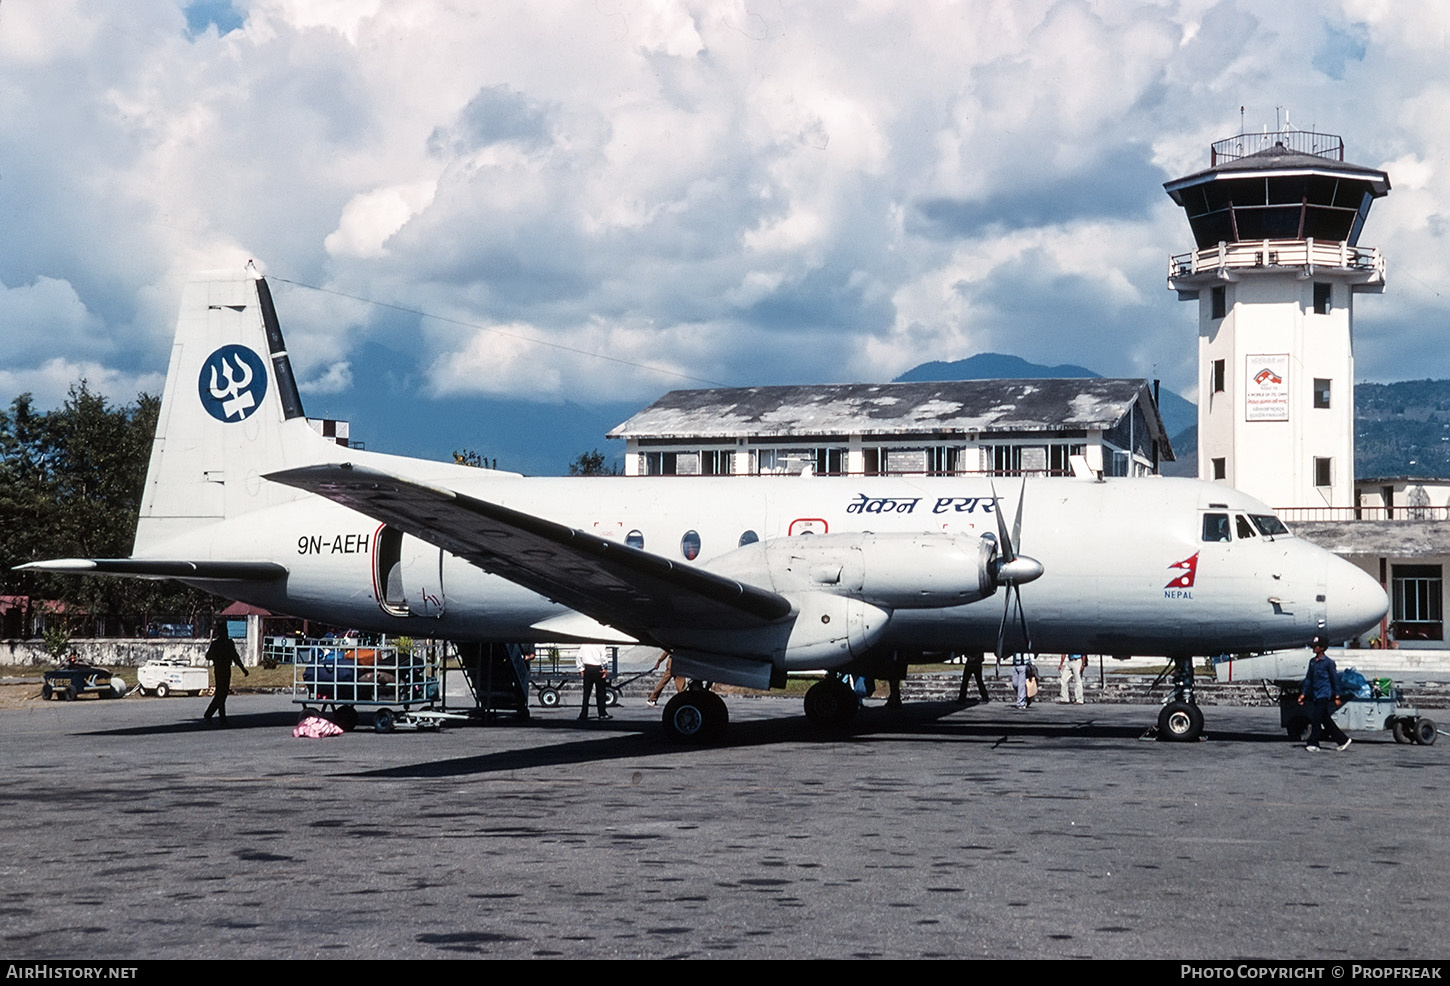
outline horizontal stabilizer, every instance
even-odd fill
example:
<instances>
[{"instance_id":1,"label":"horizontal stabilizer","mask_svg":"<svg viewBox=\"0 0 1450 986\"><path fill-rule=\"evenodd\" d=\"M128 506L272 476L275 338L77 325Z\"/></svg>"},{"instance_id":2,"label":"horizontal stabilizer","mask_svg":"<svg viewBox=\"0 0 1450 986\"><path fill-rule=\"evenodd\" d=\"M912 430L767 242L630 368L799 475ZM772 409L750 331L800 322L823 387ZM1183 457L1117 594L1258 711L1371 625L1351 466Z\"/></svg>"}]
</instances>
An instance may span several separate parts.
<instances>
[{"instance_id":1,"label":"horizontal stabilizer","mask_svg":"<svg viewBox=\"0 0 1450 986\"><path fill-rule=\"evenodd\" d=\"M71 558L50 560L19 565L15 569L64 574L99 575L153 579L172 579L218 581L270 581L283 578L289 573L285 566L271 562L225 561L196 561L161 559L91 559Z\"/></svg>"},{"instance_id":2,"label":"horizontal stabilizer","mask_svg":"<svg viewBox=\"0 0 1450 986\"><path fill-rule=\"evenodd\" d=\"M655 628L686 626L703 629L736 629L766 626L791 614L791 601L776 593L472 496L363 467L344 464L310 466L270 474L265 478L316 493L465 559L481 569L504 578L639 639L648 639Z\"/></svg>"}]
</instances>

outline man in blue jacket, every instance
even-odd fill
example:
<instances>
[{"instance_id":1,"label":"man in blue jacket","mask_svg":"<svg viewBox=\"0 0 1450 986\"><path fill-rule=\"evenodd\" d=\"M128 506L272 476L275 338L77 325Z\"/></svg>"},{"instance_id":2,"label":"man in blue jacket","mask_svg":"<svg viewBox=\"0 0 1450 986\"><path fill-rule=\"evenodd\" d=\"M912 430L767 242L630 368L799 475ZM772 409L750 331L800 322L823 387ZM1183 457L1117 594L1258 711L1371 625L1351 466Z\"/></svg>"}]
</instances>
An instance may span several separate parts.
<instances>
[{"instance_id":1,"label":"man in blue jacket","mask_svg":"<svg viewBox=\"0 0 1450 986\"><path fill-rule=\"evenodd\" d=\"M1320 752L1319 739L1325 731L1338 750L1345 750L1352 742L1333 720L1332 716L1341 701L1336 665L1325 653L1326 641L1321 637L1316 637L1313 644L1313 656L1309 663L1298 702L1302 705L1310 704L1311 731L1305 751Z\"/></svg>"}]
</instances>

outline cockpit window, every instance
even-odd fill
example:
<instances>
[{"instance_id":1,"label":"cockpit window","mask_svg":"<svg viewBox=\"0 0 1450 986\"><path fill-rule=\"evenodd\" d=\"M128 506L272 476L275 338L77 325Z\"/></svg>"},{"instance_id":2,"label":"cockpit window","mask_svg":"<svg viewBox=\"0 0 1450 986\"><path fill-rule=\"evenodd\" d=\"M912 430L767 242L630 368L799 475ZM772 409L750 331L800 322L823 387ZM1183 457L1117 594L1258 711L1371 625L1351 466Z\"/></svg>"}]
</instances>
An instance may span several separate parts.
<instances>
[{"instance_id":1,"label":"cockpit window","mask_svg":"<svg viewBox=\"0 0 1450 986\"><path fill-rule=\"evenodd\" d=\"M1222 513L1208 513L1204 515L1202 540L1206 542L1227 542L1231 540L1229 520L1229 515Z\"/></svg>"},{"instance_id":2,"label":"cockpit window","mask_svg":"<svg viewBox=\"0 0 1450 986\"><path fill-rule=\"evenodd\" d=\"M1280 536L1288 536L1290 533L1280 519L1272 515L1251 515L1252 521L1262 534L1269 537Z\"/></svg>"},{"instance_id":3,"label":"cockpit window","mask_svg":"<svg viewBox=\"0 0 1450 986\"><path fill-rule=\"evenodd\" d=\"M1236 536L1240 539L1252 538L1257 535L1248 520L1244 515L1235 515Z\"/></svg>"}]
</instances>

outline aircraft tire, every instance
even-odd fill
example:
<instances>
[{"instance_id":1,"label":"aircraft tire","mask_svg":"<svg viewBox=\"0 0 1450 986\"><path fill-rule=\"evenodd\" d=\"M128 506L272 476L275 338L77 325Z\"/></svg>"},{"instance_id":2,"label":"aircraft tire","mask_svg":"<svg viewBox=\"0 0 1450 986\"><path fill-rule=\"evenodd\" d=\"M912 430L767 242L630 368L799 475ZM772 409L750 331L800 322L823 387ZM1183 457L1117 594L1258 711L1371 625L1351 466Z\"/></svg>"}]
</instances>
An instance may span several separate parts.
<instances>
[{"instance_id":1,"label":"aircraft tire","mask_svg":"<svg viewBox=\"0 0 1450 986\"><path fill-rule=\"evenodd\" d=\"M1175 701L1164 706L1158 718L1159 738L1166 741L1185 742L1194 742L1201 736L1203 725L1203 715L1196 705Z\"/></svg>"},{"instance_id":2,"label":"aircraft tire","mask_svg":"<svg viewBox=\"0 0 1450 986\"><path fill-rule=\"evenodd\" d=\"M1414 742L1410 734L1410 721L1402 718L1396 718L1391 721L1390 728L1394 741L1398 744L1409 744Z\"/></svg>"},{"instance_id":3,"label":"aircraft tire","mask_svg":"<svg viewBox=\"0 0 1450 986\"><path fill-rule=\"evenodd\" d=\"M711 691L706 691L707 701L710 711L708 726L709 732L708 741L715 742L722 740L728 728L729 714L727 705L719 695Z\"/></svg>"},{"instance_id":4,"label":"aircraft tire","mask_svg":"<svg viewBox=\"0 0 1450 986\"><path fill-rule=\"evenodd\" d=\"M676 695L666 704L662 717L666 737L672 742L683 744L702 744L716 738L724 729L722 718L723 704L718 697L706 691L691 689Z\"/></svg>"},{"instance_id":5,"label":"aircraft tire","mask_svg":"<svg viewBox=\"0 0 1450 986\"><path fill-rule=\"evenodd\" d=\"M854 719L860 704L855 692L842 682L833 678L828 678L816 683L807 692L803 703L805 713L811 724L820 728L838 729L847 727Z\"/></svg>"},{"instance_id":6,"label":"aircraft tire","mask_svg":"<svg viewBox=\"0 0 1450 986\"><path fill-rule=\"evenodd\" d=\"M1415 721L1412 730L1412 737L1417 744L1424 745L1433 745L1437 736L1437 730L1433 721L1427 718L1421 717Z\"/></svg>"}]
</instances>

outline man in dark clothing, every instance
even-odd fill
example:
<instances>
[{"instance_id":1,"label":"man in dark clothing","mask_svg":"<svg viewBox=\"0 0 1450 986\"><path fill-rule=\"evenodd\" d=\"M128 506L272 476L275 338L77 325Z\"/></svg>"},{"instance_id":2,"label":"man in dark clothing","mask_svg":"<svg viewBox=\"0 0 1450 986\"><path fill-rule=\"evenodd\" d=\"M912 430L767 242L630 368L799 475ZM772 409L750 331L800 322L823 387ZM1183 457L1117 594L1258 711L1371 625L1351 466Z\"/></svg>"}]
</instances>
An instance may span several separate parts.
<instances>
[{"instance_id":1,"label":"man in dark clothing","mask_svg":"<svg viewBox=\"0 0 1450 986\"><path fill-rule=\"evenodd\" d=\"M984 682L982 673L984 661L984 652L976 651L963 654L963 671L957 704L965 704L968 700L968 685L974 678L982 703L990 701L989 694Z\"/></svg>"},{"instance_id":2,"label":"man in dark clothing","mask_svg":"<svg viewBox=\"0 0 1450 986\"><path fill-rule=\"evenodd\" d=\"M1352 742L1333 720L1332 714L1341 702L1341 698L1336 665L1325 653L1326 641L1321 637L1316 637L1313 646L1314 653L1309 663L1298 702L1310 708L1311 731L1306 747L1307 751L1316 752L1320 751L1319 740L1325 731L1338 750L1345 750Z\"/></svg>"},{"instance_id":3,"label":"man in dark clothing","mask_svg":"<svg viewBox=\"0 0 1450 986\"><path fill-rule=\"evenodd\" d=\"M219 725L225 726L227 722L225 703L229 692L232 663L241 669L244 676L248 675L247 669L243 666L235 646L227 635L225 621L220 621L216 626L214 635L206 655L207 659L212 665L215 682L215 694L203 718L209 721L214 713L218 716Z\"/></svg>"}]
</instances>

